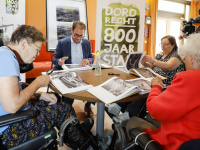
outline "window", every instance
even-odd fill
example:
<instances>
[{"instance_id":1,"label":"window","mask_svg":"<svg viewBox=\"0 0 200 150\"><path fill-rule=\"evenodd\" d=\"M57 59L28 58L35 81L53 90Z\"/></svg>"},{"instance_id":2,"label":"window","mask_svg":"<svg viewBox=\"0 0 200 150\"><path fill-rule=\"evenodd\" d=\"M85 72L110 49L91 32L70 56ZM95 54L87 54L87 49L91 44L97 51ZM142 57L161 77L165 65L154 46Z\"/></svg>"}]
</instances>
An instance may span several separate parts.
<instances>
[{"instance_id":1,"label":"window","mask_svg":"<svg viewBox=\"0 0 200 150\"><path fill-rule=\"evenodd\" d=\"M181 33L181 24L183 20L189 20L190 4L190 2L186 2L182 0L159 0L158 7L158 16L157 25L156 44L156 54L160 53L162 50L160 46L159 45L161 42L161 38L167 35L171 35L175 37L178 47L182 44L182 41L179 40L178 37Z\"/></svg>"},{"instance_id":2,"label":"window","mask_svg":"<svg viewBox=\"0 0 200 150\"><path fill-rule=\"evenodd\" d=\"M159 0L158 10L169 11L169 12L180 13L184 13L184 4L173 2L161 0Z\"/></svg>"}]
</instances>

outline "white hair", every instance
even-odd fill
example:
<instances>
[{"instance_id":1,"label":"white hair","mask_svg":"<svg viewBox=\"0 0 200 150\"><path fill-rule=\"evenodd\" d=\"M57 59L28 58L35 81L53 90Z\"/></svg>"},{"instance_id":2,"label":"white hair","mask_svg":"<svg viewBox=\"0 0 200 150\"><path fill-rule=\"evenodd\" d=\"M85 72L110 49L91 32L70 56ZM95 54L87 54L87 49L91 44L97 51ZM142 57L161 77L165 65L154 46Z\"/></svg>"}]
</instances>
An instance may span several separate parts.
<instances>
[{"instance_id":1,"label":"white hair","mask_svg":"<svg viewBox=\"0 0 200 150\"><path fill-rule=\"evenodd\" d=\"M195 33L197 34L193 34L189 35L185 44L179 48L178 54L179 54L181 58L185 58L186 56L192 58L194 61L193 66L195 70L200 70L200 33Z\"/></svg>"}]
</instances>

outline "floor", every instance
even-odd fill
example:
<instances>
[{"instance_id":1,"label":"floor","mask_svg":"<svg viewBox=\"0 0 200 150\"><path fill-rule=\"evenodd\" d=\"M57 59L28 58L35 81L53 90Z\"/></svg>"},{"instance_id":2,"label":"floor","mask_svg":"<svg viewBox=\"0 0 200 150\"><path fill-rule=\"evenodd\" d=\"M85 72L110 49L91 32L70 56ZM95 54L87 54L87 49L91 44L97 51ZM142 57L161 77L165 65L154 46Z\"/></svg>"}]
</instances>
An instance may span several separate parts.
<instances>
[{"instance_id":1,"label":"floor","mask_svg":"<svg viewBox=\"0 0 200 150\"><path fill-rule=\"evenodd\" d=\"M77 117L81 123L82 122L87 118L86 112L85 114L84 110L84 104L86 103L80 100L75 100L73 104L73 106L76 112ZM106 112L105 111L104 127L105 131L104 129L104 136L111 135L113 134L113 131L111 127L113 122L111 118L108 116ZM92 105L92 108L91 106L93 113L94 111L94 116L92 117L94 120L94 125L91 131L92 131L93 134L96 135L96 127L97 111L97 105ZM70 150L70 148L68 148L65 144L63 147L59 147L59 150ZM45 91L47 91L47 87L43 87L38 90L39 91L47 92Z\"/></svg>"}]
</instances>

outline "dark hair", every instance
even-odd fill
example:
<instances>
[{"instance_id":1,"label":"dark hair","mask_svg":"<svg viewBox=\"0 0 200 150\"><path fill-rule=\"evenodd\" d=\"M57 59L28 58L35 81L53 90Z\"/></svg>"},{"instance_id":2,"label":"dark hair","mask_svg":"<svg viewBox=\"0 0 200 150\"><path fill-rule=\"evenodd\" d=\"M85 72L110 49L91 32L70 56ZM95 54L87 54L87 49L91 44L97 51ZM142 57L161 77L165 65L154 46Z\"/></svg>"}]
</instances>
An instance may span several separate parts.
<instances>
[{"instance_id":1,"label":"dark hair","mask_svg":"<svg viewBox=\"0 0 200 150\"><path fill-rule=\"evenodd\" d=\"M78 25L82 30L86 30L86 26L83 22L79 21L74 21L76 22L73 22L72 28L74 32L74 30Z\"/></svg>"},{"instance_id":2,"label":"dark hair","mask_svg":"<svg viewBox=\"0 0 200 150\"><path fill-rule=\"evenodd\" d=\"M161 42L162 40L167 38L169 41L171 45L175 45L173 50L176 51L178 50L178 47L174 36L168 35L166 37L165 35L162 39L161 37Z\"/></svg>"},{"instance_id":3,"label":"dark hair","mask_svg":"<svg viewBox=\"0 0 200 150\"><path fill-rule=\"evenodd\" d=\"M38 41L43 43L47 41L45 36L44 36L42 32L33 26L27 25L22 25L18 27L12 34L10 41L12 43L18 43L22 40L25 39L30 42L33 43L38 42Z\"/></svg>"}]
</instances>

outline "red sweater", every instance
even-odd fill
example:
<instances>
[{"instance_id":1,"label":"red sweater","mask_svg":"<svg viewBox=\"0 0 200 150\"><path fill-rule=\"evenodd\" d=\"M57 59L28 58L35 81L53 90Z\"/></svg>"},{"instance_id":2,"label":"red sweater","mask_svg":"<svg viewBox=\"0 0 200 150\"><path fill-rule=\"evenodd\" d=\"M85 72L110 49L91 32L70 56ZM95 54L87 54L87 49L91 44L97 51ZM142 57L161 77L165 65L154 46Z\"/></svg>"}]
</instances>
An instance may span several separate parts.
<instances>
[{"instance_id":1,"label":"red sweater","mask_svg":"<svg viewBox=\"0 0 200 150\"><path fill-rule=\"evenodd\" d=\"M176 74L171 84L163 93L160 86L156 85L153 86L151 91L147 100L147 108L151 116L156 120L161 121L161 127L155 130L149 129L146 131L148 135L162 146L166 150L177 150L182 143L189 140L196 139L200 138L200 70L189 70L191 71L186 71Z\"/></svg>"}]
</instances>

